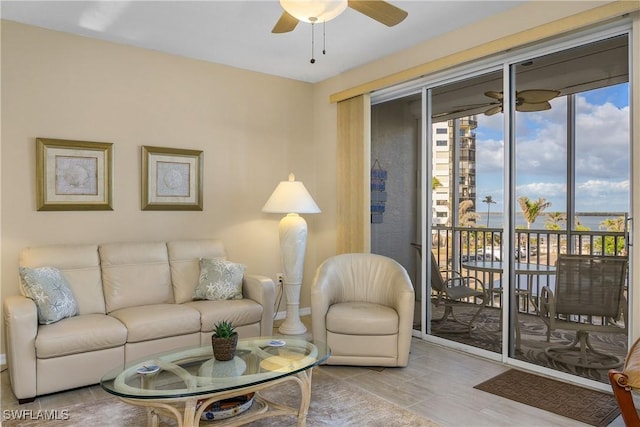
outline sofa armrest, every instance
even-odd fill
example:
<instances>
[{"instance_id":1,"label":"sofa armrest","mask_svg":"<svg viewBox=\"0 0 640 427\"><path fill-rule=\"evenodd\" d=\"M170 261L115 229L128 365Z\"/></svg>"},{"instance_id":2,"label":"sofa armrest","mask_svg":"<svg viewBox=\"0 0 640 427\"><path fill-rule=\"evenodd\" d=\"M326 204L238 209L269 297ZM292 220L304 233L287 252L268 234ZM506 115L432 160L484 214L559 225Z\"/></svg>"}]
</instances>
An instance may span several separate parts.
<instances>
[{"instance_id":1,"label":"sofa armrest","mask_svg":"<svg viewBox=\"0 0 640 427\"><path fill-rule=\"evenodd\" d=\"M6 350L9 373L14 393L19 400L26 400L35 397L37 393L36 374L36 350L35 341L38 329L38 319L36 305L34 301L23 296L10 296L5 299L3 311L5 324Z\"/></svg>"},{"instance_id":2,"label":"sofa armrest","mask_svg":"<svg viewBox=\"0 0 640 427\"><path fill-rule=\"evenodd\" d=\"M273 334L273 325L275 305L275 286L273 280L265 276L253 275L245 275L243 279L243 297L253 300L262 305L263 309L260 332L261 336L269 336Z\"/></svg>"}]
</instances>

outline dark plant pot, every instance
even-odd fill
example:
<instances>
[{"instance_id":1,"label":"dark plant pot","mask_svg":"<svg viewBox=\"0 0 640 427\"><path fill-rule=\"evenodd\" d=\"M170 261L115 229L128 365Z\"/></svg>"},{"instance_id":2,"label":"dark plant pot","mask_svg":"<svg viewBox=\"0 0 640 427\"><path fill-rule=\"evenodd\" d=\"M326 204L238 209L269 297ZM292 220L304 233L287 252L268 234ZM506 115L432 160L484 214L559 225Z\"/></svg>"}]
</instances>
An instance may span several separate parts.
<instances>
[{"instance_id":1,"label":"dark plant pot","mask_svg":"<svg viewBox=\"0 0 640 427\"><path fill-rule=\"evenodd\" d=\"M234 333L231 337L225 338L220 338L214 335L213 334L211 338L213 350L214 358L219 361L227 361L233 359L236 349L238 338L238 334Z\"/></svg>"}]
</instances>

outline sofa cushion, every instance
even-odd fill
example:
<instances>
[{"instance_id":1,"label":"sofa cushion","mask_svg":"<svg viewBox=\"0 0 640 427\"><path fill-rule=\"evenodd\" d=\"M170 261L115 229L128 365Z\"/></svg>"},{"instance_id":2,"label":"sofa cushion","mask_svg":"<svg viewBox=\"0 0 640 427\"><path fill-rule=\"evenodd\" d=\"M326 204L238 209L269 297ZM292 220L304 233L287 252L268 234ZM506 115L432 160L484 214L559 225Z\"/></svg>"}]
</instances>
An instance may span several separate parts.
<instances>
[{"instance_id":1,"label":"sofa cushion","mask_svg":"<svg viewBox=\"0 0 640 427\"><path fill-rule=\"evenodd\" d=\"M199 282L200 268L199 262L200 258L220 258L224 259L226 255L222 241L217 239L197 239L195 240L188 240L172 241L167 243L168 252L175 302L182 303L193 300L193 296L194 290Z\"/></svg>"},{"instance_id":2,"label":"sofa cushion","mask_svg":"<svg viewBox=\"0 0 640 427\"><path fill-rule=\"evenodd\" d=\"M174 302L166 243L160 242L152 242L150 243L116 243L100 245L99 252L102 265L102 275L107 313L123 308L154 304L170 303Z\"/></svg>"},{"instance_id":3,"label":"sofa cushion","mask_svg":"<svg viewBox=\"0 0 640 427\"><path fill-rule=\"evenodd\" d=\"M77 303L68 283L61 271L54 267L40 267L35 269L20 267L19 270L22 280L22 288L24 295L35 301L37 307L38 321L41 324L48 324L53 323L65 318L74 316L78 314L78 308Z\"/></svg>"},{"instance_id":4,"label":"sofa cushion","mask_svg":"<svg viewBox=\"0 0 640 427\"><path fill-rule=\"evenodd\" d=\"M20 252L19 265L23 267L33 268L49 266L58 268L64 275L72 291L78 306L79 314L105 313L105 306L101 276L100 262L97 245L53 245L38 247L27 247Z\"/></svg>"},{"instance_id":5,"label":"sofa cushion","mask_svg":"<svg viewBox=\"0 0 640 427\"><path fill-rule=\"evenodd\" d=\"M125 325L128 331L127 342L131 343L181 335L192 333L200 331L200 314L197 310L183 305L173 304L155 304L124 308L111 312L110 315L117 319Z\"/></svg>"},{"instance_id":6,"label":"sofa cushion","mask_svg":"<svg viewBox=\"0 0 640 427\"><path fill-rule=\"evenodd\" d=\"M120 321L103 314L89 314L64 319L54 324L42 325L38 328L38 333L35 341L36 353L37 358L51 358L105 349L124 345L127 337L127 329Z\"/></svg>"},{"instance_id":7,"label":"sofa cushion","mask_svg":"<svg viewBox=\"0 0 640 427\"><path fill-rule=\"evenodd\" d=\"M335 333L353 335L389 335L398 333L398 316L396 311L392 308L378 304L362 302L346 302L331 305L326 316L326 323L327 331Z\"/></svg>"},{"instance_id":8,"label":"sofa cushion","mask_svg":"<svg viewBox=\"0 0 640 427\"><path fill-rule=\"evenodd\" d=\"M231 262L223 259L203 259L200 260L200 271L199 282L194 291L193 299L222 300L242 299L242 294L243 276L246 269L246 265Z\"/></svg>"},{"instance_id":9,"label":"sofa cushion","mask_svg":"<svg viewBox=\"0 0 640 427\"><path fill-rule=\"evenodd\" d=\"M240 300L225 300L215 301L203 300L188 302L182 305L195 309L200 313L201 319L201 332L212 332L215 324L223 320L231 321L234 326L238 327L255 323L260 322L262 318L263 308L261 305L252 300L246 299Z\"/></svg>"}]
</instances>

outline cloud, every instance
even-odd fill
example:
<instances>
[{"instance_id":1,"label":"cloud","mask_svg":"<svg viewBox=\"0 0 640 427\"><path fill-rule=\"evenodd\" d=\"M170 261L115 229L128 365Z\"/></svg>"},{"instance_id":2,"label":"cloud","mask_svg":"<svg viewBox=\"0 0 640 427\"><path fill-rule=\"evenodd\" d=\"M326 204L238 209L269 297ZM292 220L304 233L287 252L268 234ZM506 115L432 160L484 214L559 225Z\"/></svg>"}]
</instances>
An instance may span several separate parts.
<instances>
[{"instance_id":1,"label":"cloud","mask_svg":"<svg viewBox=\"0 0 640 427\"><path fill-rule=\"evenodd\" d=\"M627 180L622 181L618 182L600 181L596 180L590 180L585 182L578 186L578 190L581 191L591 192L593 194L604 191L606 193L614 192L619 193L629 193L629 181Z\"/></svg>"},{"instance_id":2,"label":"cloud","mask_svg":"<svg viewBox=\"0 0 640 427\"><path fill-rule=\"evenodd\" d=\"M575 124L576 136L576 209L583 211L628 211L630 163L630 111L628 105L616 106L604 97L601 104L590 103L588 93L575 96L576 111ZM530 113L517 113L516 118L516 197L524 195L533 199L544 197L558 209L564 208L566 201L567 152L566 96L551 100L552 110ZM503 114L492 116L478 116L476 161L477 179L477 195L490 194L492 189L501 188L503 176L503 144L502 136ZM610 89L620 91L619 86Z\"/></svg>"},{"instance_id":3,"label":"cloud","mask_svg":"<svg viewBox=\"0 0 640 427\"><path fill-rule=\"evenodd\" d=\"M503 150L504 141L500 140L489 139L487 140L476 140L476 170L477 174L490 173L495 173L496 171L502 174L503 164L504 163Z\"/></svg>"},{"instance_id":4,"label":"cloud","mask_svg":"<svg viewBox=\"0 0 640 427\"><path fill-rule=\"evenodd\" d=\"M629 176L629 129L630 124L629 107L619 108L608 102L600 105L589 104L583 96L577 96L576 137L578 141L576 171L577 175L584 174L595 178L621 180Z\"/></svg>"},{"instance_id":5,"label":"cloud","mask_svg":"<svg viewBox=\"0 0 640 427\"><path fill-rule=\"evenodd\" d=\"M576 210L583 211L628 211L628 203L630 187L629 179L615 182L602 180L589 180L577 185L576 192L581 195L576 202Z\"/></svg>"},{"instance_id":6,"label":"cloud","mask_svg":"<svg viewBox=\"0 0 640 427\"><path fill-rule=\"evenodd\" d=\"M584 96L576 96L576 175L578 179L596 178L611 179L623 179L629 176L629 107L618 108L609 102L601 105L589 104ZM544 112L518 114L516 124L516 141L517 170L524 175L533 174L562 178L566 177L567 139L566 112L566 97L552 100L552 109Z\"/></svg>"},{"instance_id":7,"label":"cloud","mask_svg":"<svg viewBox=\"0 0 640 427\"><path fill-rule=\"evenodd\" d=\"M629 180L624 180L616 182L612 181L596 180L589 180L577 185L576 192L581 195L576 201L576 211L591 212L591 211L600 212L629 212L629 200L630 184Z\"/></svg>"},{"instance_id":8,"label":"cloud","mask_svg":"<svg viewBox=\"0 0 640 427\"><path fill-rule=\"evenodd\" d=\"M548 198L560 196L564 196L566 193L566 184L554 183L537 182L518 186L516 188L516 192L521 196L525 196L534 199L541 197Z\"/></svg>"}]
</instances>

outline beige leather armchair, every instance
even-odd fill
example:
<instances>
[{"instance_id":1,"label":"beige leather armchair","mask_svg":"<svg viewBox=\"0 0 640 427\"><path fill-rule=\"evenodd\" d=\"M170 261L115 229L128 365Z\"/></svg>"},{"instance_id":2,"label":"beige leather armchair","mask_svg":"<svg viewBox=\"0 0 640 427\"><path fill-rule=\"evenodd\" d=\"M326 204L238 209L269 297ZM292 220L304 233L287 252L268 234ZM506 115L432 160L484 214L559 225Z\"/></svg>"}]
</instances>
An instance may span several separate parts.
<instances>
[{"instance_id":1,"label":"beige leather armchair","mask_svg":"<svg viewBox=\"0 0 640 427\"><path fill-rule=\"evenodd\" d=\"M317 269L311 291L312 328L313 338L327 343L331 349L331 355L327 363L333 365L385 366L407 367L411 341L414 307L414 289L405 269L393 259L375 254L354 253L338 255L328 259Z\"/></svg>"}]
</instances>

